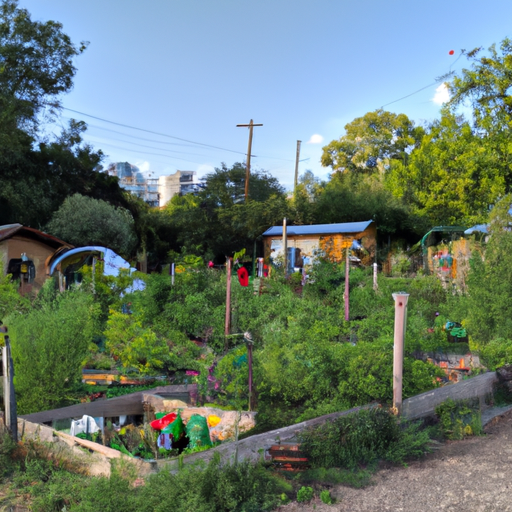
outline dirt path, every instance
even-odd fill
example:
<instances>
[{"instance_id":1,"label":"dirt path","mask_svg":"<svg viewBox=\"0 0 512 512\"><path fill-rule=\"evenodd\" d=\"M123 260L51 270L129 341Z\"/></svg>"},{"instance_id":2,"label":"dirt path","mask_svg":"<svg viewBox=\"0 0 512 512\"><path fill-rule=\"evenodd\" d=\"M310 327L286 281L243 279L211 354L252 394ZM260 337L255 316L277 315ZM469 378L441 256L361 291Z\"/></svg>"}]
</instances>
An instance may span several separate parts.
<instances>
[{"instance_id":1,"label":"dirt path","mask_svg":"<svg viewBox=\"0 0 512 512\"><path fill-rule=\"evenodd\" d=\"M280 508L281 512L350 512L377 511L430 512L438 511L479 512L512 511L512 410L502 416L489 423L485 428L486 435L447 443L438 450L420 461L413 462L407 467L396 467L380 470L373 478L373 485L363 489L354 489L343 486L335 486L331 493L338 501L329 507L317 499L307 505L293 503Z\"/></svg>"}]
</instances>

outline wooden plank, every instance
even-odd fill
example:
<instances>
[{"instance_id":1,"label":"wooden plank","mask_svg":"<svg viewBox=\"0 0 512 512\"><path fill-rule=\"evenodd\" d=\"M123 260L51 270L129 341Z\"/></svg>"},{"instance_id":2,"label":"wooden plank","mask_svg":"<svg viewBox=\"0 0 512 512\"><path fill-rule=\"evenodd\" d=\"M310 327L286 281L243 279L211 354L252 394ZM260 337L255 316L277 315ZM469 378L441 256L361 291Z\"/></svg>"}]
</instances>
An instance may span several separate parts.
<instances>
[{"instance_id":1,"label":"wooden plank","mask_svg":"<svg viewBox=\"0 0 512 512\"><path fill-rule=\"evenodd\" d=\"M94 417L115 417L123 415L143 415L143 395L170 394L178 394L189 393L196 389L196 385L170 385L168 386L163 386L110 399L78 404L62 408L20 416L33 423L48 423L54 420L72 418L80 418L84 415L88 415Z\"/></svg>"},{"instance_id":2,"label":"wooden plank","mask_svg":"<svg viewBox=\"0 0 512 512\"><path fill-rule=\"evenodd\" d=\"M75 443L110 458L121 458L125 457L130 459L131 457L128 456L115 449L87 440L75 437L60 431L54 431L55 435L65 440L69 443Z\"/></svg>"}]
</instances>

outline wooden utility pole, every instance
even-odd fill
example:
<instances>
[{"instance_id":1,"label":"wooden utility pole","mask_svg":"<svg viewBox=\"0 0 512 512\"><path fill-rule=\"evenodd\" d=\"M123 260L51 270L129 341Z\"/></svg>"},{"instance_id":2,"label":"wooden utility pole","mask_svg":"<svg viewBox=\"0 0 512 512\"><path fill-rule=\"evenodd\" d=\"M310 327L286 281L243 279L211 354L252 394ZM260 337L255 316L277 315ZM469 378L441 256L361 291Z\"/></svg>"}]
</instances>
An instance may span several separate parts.
<instances>
[{"instance_id":1,"label":"wooden utility pole","mask_svg":"<svg viewBox=\"0 0 512 512\"><path fill-rule=\"evenodd\" d=\"M295 196L297 186L298 184L298 173L299 161L300 153L301 141L299 140L297 141L296 160L295 169L294 188L294 194Z\"/></svg>"},{"instance_id":2,"label":"wooden utility pole","mask_svg":"<svg viewBox=\"0 0 512 512\"><path fill-rule=\"evenodd\" d=\"M252 145L253 129L254 126L263 126L263 124L254 124L252 118L249 124L238 124L237 127L249 127L249 137L247 157L246 164L246 168L245 191L245 202L248 202L249 188L250 166Z\"/></svg>"}]
</instances>

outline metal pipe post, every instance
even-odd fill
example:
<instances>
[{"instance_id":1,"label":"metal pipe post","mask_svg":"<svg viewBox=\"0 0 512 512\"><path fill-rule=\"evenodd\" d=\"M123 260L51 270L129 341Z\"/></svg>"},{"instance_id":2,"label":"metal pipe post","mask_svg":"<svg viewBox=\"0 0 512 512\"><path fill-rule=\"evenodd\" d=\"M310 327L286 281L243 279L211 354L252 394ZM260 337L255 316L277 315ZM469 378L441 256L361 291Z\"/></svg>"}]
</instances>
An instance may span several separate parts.
<instances>
[{"instance_id":1,"label":"metal pipe post","mask_svg":"<svg viewBox=\"0 0 512 512\"><path fill-rule=\"evenodd\" d=\"M407 305L409 294L402 292L392 294L395 304L394 346L393 363L393 412L397 415L401 415L402 403L402 388L403 366L404 339L405 335L405 326Z\"/></svg>"}]
</instances>

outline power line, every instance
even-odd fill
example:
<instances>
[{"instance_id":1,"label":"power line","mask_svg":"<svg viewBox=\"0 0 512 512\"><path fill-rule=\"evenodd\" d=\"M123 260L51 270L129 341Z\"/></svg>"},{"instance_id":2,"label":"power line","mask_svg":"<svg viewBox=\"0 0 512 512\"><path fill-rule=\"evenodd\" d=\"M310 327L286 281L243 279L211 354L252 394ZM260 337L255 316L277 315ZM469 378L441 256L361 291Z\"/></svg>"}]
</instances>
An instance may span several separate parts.
<instances>
[{"instance_id":1,"label":"power line","mask_svg":"<svg viewBox=\"0 0 512 512\"><path fill-rule=\"evenodd\" d=\"M216 146L197 142L190 140L174 136L132 126L121 123L119 123L95 116L88 114L64 107L61 107L65 110L108 123L126 128L140 131L178 140L219 150L245 155L245 153Z\"/></svg>"},{"instance_id":2,"label":"power line","mask_svg":"<svg viewBox=\"0 0 512 512\"><path fill-rule=\"evenodd\" d=\"M97 125L88 123L87 126L97 129L114 133L132 138L139 140L161 144L177 146L186 147L195 147L195 144L187 144L172 142L164 141L160 141L153 139L146 138L112 129L107 128ZM70 120L73 118L65 116L61 116L65 119Z\"/></svg>"},{"instance_id":3,"label":"power line","mask_svg":"<svg viewBox=\"0 0 512 512\"><path fill-rule=\"evenodd\" d=\"M138 130L156 135L183 141L193 145L200 145L202 146L238 154L247 155L245 153L216 146L197 142L173 136L136 127L108 120L88 114L64 107L61 107L65 110L72 112L105 122L130 129ZM99 129L123 135L141 140L162 144L179 145L186 146L186 144L173 143L164 141L159 141L152 139L148 139L106 128L95 125L89 125ZM287 159L276 157L272 157L261 155L252 155L252 157L290 162L294 161L291 159Z\"/></svg>"},{"instance_id":4,"label":"power line","mask_svg":"<svg viewBox=\"0 0 512 512\"><path fill-rule=\"evenodd\" d=\"M421 88L414 92L402 97L398 99L388 103L381 106L381 110L382 109L387 106L400 101L418 93L432 86L437 84L438 82L436 81L426 86Z\"/></svg>"}]
</instances>

